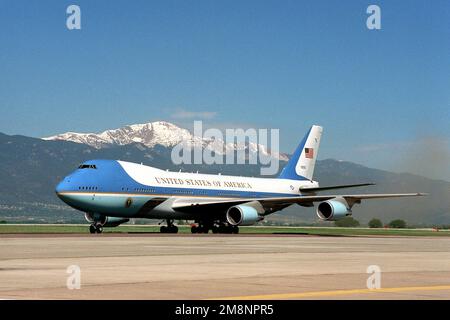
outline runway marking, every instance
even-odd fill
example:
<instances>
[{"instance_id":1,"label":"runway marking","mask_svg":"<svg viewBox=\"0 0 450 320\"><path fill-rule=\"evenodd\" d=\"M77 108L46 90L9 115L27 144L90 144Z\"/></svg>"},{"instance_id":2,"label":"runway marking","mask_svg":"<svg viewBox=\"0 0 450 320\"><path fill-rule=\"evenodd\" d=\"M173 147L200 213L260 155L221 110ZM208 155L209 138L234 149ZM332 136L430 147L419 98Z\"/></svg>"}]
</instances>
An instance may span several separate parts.
<instances>
[{"instance_id":1,"label":"runway marking","mask_svg":"<svg viewBox=\"0 0 450 320\"><path fill-rule=\"evenodd\" d=\"M427 286L405 287L397 287L374 289L351 289L345 290L323 291L312 292L290 293L271 294L261 295L239 296L208 299L206 300L248 300L281 299L302 298L327 297L347 295L362 294L387 293L409 292L414 291L429 291L450 290L450 285L442 285L440 286Z\"/></svg>"}]
</instances>

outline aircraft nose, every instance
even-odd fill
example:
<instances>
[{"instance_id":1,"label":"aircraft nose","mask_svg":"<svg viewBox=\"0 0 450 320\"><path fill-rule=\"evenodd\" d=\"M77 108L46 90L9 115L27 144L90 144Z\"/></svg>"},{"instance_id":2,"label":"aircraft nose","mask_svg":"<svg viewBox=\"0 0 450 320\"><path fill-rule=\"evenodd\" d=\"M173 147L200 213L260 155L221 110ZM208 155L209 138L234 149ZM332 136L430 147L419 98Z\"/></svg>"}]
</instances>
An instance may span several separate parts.
<instances>
[{"instance_id":1,"label":"aircraft nose","mask_svg":"<svg viewBox=\"0 0 450 320\"><path fill-rule=\"evenodd\" d=\"M68 177L66 177L57 184L55 188L55 192L59 197L62 192L70 190L69 189L69 182L67 178Z\"/></svg>"},{"instance_id":2,"label":"aircraft nose","mask_svg":"<svg viewBox=\"0 0 450 320\"><path fill-rule=\"evenodd\" d=\"M64 181L60 181L62 182L59 182L55 188L55 192L58 196L64 189L63 190Z\"/></svg>"}]
</instances>

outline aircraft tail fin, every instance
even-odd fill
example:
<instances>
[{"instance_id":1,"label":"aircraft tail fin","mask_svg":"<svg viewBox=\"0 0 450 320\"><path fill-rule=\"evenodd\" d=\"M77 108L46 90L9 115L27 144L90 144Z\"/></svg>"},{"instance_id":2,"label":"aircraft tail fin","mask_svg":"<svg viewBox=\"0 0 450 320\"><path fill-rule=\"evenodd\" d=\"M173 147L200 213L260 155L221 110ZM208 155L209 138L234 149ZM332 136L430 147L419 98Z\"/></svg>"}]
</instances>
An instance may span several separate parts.
<instances>
[{"instance_id":1,"label":"aircraft tail fin","mask_svg":"<svg viewBox=\"0 0 450 320\"><path fill-rule=\"evenodd\" d=\"M323 129L321 126L313 125L300 143L287 164L281 172L278 178L284 179L305 180L312 180L316 161Z\"/></svg>"}]
</instances>

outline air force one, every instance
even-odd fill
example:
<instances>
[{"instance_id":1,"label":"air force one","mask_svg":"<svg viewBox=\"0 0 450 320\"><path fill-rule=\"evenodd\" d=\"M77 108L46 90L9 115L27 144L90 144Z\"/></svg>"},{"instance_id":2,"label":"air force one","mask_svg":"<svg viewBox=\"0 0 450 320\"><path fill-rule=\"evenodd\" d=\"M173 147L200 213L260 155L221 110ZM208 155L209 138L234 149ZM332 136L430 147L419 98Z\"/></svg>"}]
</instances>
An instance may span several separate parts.
<instances>
[{"instance_id":1,"label":"air force one","mask_svg":"<svg viewBox=\"0 0 450 320\"><path fill-rule=\"evenodd\" d=\"M295 204L306 207L311 207L318 203L316 213L321 220L330 221L341 219L352 214L352 207L363 200L384 198L422 196L422 193L379 194L349 194L317 195L322 191L344 188L374 185L371 183L320 187L318 182L312 179L322 133L322 127L313 125L303 139L285 167L277 178L257 178L193 173L171 172L140 164L122 161L108 160L92 160L84 162L72 173L63 179L56 187L57 196L68 205L85 213L86 220L91 223L90 233L101 233L104 227L115 227L134 218L162 219L168 222L159 229L163 233L177 233L178 229L173 222L179 219L196 221L191 228L192 233L208 233L210 229L215 233L238 233L240 226L252 225L262 220L267 215Z\"/></svg>"}]
</instances>

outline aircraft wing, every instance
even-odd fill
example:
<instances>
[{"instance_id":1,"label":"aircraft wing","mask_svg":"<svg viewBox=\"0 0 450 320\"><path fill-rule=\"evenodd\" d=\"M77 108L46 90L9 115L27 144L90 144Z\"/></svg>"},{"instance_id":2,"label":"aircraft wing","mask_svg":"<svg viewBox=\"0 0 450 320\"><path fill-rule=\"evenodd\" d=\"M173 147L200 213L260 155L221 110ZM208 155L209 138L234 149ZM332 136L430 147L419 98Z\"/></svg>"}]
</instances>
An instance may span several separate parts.
<instances>
[{"instance_id":1,"label":"aircraft wing","mask_svg":"<svg viewBox=\"0 0 450 320\"><path fill-rule=\"evenodd\" d=\"M423 193L403 193L399 194L367 194L345 195L330 195L308 196L279 197L263 198L250 198L218 199L214 200L204 199L182 199L175 201L172 205L172 209L179 211L187 211L203 209L210 210L221 210L244 203L258 201L264 208L281 207L285 207L292 204L310 204L314 202L320 202L336 198L344 198L350 206L360 202L365 199L395 198L400 197L410 197L423 196L428 195Z\"/></svg>"}]
</instances>

